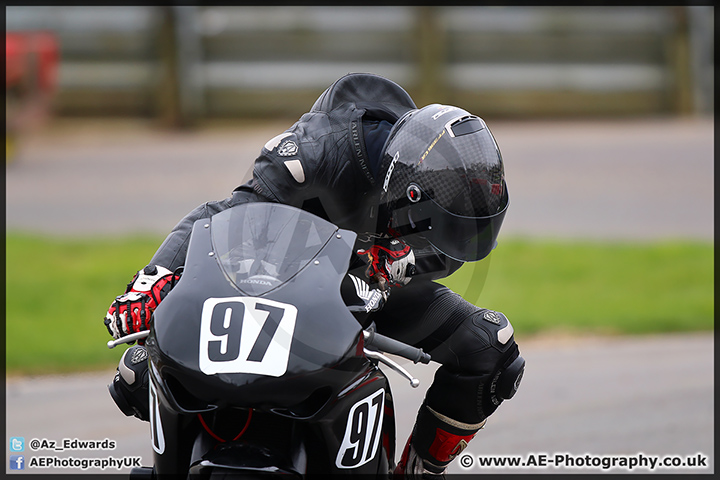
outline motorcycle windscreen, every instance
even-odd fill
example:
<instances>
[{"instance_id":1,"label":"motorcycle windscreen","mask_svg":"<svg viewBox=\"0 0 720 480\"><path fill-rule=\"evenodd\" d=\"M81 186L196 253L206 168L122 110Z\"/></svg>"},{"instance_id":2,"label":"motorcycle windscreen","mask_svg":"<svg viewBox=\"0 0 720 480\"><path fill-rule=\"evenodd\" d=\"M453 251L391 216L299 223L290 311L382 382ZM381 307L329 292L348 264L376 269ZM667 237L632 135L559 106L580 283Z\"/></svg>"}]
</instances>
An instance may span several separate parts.
<instances>
[{"instance_id":1,"label":"motorcycle windscreen","mask_svg":"<svg viewBox=\"0 0 720 480\"><path fill-rule=\"evenodd\" d=\"M257 296L264 294L288 281L313 260L336 231L336 226L322 219L303 211L281 204L249 203L240 208L228 209L213 216L211 220L211 236L214 252L224 273L237 288L248 295Z\"/></svg>"}]
</instances>

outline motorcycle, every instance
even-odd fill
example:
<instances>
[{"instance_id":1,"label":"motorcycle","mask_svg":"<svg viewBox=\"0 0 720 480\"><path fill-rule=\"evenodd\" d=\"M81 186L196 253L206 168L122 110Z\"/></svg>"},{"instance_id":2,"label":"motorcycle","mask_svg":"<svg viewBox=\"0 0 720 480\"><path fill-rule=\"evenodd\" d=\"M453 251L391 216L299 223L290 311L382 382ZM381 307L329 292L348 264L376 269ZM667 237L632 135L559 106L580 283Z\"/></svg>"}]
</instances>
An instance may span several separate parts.
<instances>
[{"instance_id":1,"label":"motorcycle","mask_svg":"<svg viewBox=\"0 0 720 480\"><path fill-rule=\"evenodd\" d=\"M346 278L356 235L312 214L287 205L248 202L194 223L182 277L155 311L152 329L108 342L109 348L145 337L149 360L150 425L154 466L133 469L129 478L256 479L279 475L290 478L345 474L389 478L395 464L395 425L393 400L389 382L378 364L383 363L418 387L419 381L384 353L427 364L431 357L423 351L377 333L372 324L363 326L342 298L341 285ZM376 293L357 278L350 277L370 310Z\"/></svg>"}]
</instances>

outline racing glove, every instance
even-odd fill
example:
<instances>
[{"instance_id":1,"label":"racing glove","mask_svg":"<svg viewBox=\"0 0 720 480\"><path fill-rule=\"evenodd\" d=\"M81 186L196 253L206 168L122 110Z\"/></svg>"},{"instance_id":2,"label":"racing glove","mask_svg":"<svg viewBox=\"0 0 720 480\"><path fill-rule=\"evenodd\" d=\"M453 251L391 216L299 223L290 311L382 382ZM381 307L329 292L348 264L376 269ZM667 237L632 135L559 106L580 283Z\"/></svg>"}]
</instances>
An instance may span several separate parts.
<instances>
[{"instance_id":1,"label":"racing glove","mask_svg":"<svg viewBox=\"0 0 720 480\"><path fill-rule=\"evenodd\" d=\"M365 274L370 284L377 284L380 289L385 291L392 287L401 287L408 284L416 270L414 253L409 245L396 238L378 238L371 247L357 251L358 255L365 258L368 264Z\"/></svg>"},{"instance_id":2,"label":"racing glove","mask_svg":"<svg viewBox=\"0 0 720 480\"><path fill-rule=\"evenodd\" d=\"M153 311L176 283L180 276L161 266L149 265L142 270L138 271L129 284L124 294L116 297L105 316L104 323L112 337L118 339L132 333L148 330L151 325ZM139 340L138 342L141 346L145 341Z\"/></svg>"}]
</instances>

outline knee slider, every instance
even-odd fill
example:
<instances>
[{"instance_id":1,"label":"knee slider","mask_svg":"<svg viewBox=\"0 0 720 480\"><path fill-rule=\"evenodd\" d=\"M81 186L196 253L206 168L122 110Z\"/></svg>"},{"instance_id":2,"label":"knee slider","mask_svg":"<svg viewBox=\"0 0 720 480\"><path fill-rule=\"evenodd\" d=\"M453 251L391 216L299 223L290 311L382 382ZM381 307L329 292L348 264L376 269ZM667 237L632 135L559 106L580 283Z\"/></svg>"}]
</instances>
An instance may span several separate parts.
<instances>
[{"instance_id":1,"label":"knee slider","mask_svg":"<svg viewBox=\"0 0 720 480\"><path fill-rule=\"evenodd\" d=\"M490 399L495 405L499 405L502 401L511 399L516 393L524 373L525 361L523 357L518 354L507 366L501 369L494 375L490 385Z\"/></svg>"},{"instance_id":2,"label":"knee slider","mask_svg":"<svg viewBox=\"0 0 720 480\"><path fill-rule=\"evenodd\" d=\"M478 417L473 419L479 421L492 414L502 402L514 396L524 373L525 361L519 353L519 349L514 339L512 326L505 315L499 312L482 309L475 312L453 336L452 340L453 350L460 360L458 366L452 369L458 373L451 376L446 374L436 375L436 383L439 379L451 392L449 383L455 383L455 390L462 384L463 394L474 387L476 393ZM467 406L463 410L468 411Z\"/></svg>"},{"instance_id":3,"label":"knee slider","mask_svg":"<svg viewBox=\"0 0 720 480\"><path fill-rule=\"evenodd\" d=\"M524 372L525 360L519 355L519 351L516 344L512 343L514 348L508 351L508 354L503 356L504 362L498 366L496 370L490 375L481 387L481 403L484 414L488 416L493 413L504 400L511 399L515 394L518 388Z\"/></svg>"},{"instance_id":4,"label":"knee slider","mask_svg":"<svg viewBox=\"0 0 720 480\"><path fill-rule=\"evenodd\" d=\"M490 310L485 310L473 320L473 324L485 330L490 334L491 344L500 350L504 352L498 364L490 382L488 392L490 402L497 407L504 400L510 399L515 395L523 375L525 366L525 360L520 354L513 337L514 332L511 324L504 314Z\"/></svg>"},{"instance_id":5,"label":"knee slider","mask_svg":"<svg viewBox=\"0 0 720 480\"><path fill-rule=\"evenodd\" d=\"M485 310L479 318L475 318L473 323L489 332L492 344L499 350L503 352L496 365L490 381L488 383L484 392L484 402L488 411L493 411L505 400L511 399L516 393L522 378L525 366L525 360L519 353L518 347L514 340L512 326L506 316L502 313L489 310Z\"/></svg>"},{"instance_id":6,"label":"knee slider","mask_svg":"<svg viewBox=\"0 0 720 480\"><path fill-rule=\"evenodd\" d=\"M149 421L149 391L148 358L146 349L142 346L133 346L125 351L119 363L117 371L112 383L108 387L111 396L118 407L126 416L134 416L144 421Z\"/></svg>"}]
</instances>

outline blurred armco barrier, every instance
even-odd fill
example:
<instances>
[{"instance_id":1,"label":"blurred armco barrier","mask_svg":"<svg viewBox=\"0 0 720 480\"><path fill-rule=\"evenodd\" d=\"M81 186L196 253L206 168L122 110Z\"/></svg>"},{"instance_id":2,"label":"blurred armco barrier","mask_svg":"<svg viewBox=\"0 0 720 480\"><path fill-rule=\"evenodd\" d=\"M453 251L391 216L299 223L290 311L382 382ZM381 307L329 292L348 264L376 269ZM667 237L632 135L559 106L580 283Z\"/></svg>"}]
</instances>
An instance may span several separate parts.
<instances>
[{"instance_id":1,"label":"blurred armco barrier","mask_svg":"<svg viewBox=\"0 0 720 480\"><path fill-rule=\"evenodd\" d=\"M57 111L69 115L122 115L158 117L177 127L207 118L283 115L296 116L305 111L321 91L341 75L353 71L375 72L405 85L419 105L435 102L458 104L485 117L562 116L601 116L711 113L713 101L713 6L645 6L579 7L334 7L284 6L260 7L158 6L6 7L6 30L43 29L56 32L62 45Z\"/></svg>"}]
</instances>

